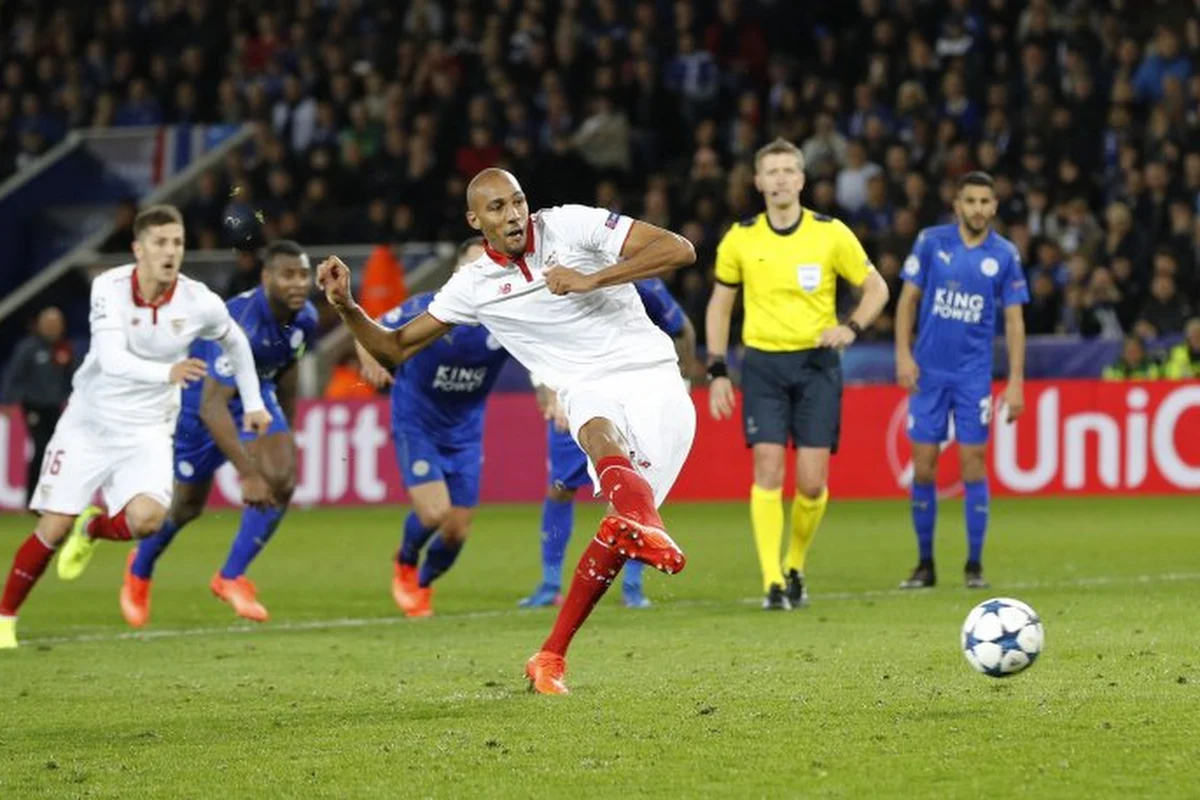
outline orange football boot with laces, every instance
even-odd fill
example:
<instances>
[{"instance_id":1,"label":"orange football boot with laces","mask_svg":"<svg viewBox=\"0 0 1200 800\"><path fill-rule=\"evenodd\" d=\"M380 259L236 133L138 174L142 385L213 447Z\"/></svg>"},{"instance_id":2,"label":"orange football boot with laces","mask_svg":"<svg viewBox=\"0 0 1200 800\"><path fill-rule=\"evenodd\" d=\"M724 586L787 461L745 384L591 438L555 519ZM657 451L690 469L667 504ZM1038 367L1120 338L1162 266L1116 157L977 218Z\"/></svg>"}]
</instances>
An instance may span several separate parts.
<instances>
[{"instance_id":1,"label":"orange football boot with laces","mask_svg":"<svg viewBox=\"0 0 1200 800\"><path fill-rule=\"evenodd\" d=\"M686 558L683 552L664 531L618 516L610 515L603 518L597 537L603 543L618 550L622 554L647 564L666 574L675 574L683 570L686 564Z\"/></svg>"},{"instance_id":2,"label":"orange football boot with laces","mask_svg":"<svg viewBox=\"0 0 1200 800\"><path fill-rule=\"evenodd\" d=\"M556 695L567 695L569 691L563 680L566 669L565 658L561 655L545 651L540 651L529 659L525 667L525 674L530 682L530 690L539 694Z\"/></svg>"},{"instance_id":3,"label":"orange football boot with laces","mask_svg":"<svg viewBox=\"0 0 1200 800\"><path fill-rule=\"evenodd\" d=\"M230 605L238 616L257 622L266 622L269 617L267 610L256 598L257 591L254 583L243 575L233 579L224 579L218 571L210 582L210 588L214 595Z\"/></svg>"},{"instance_id":4,"label":"orange football boot with laces","mask_svg":"<svg viewBox=\"0 0 1200 800\"><path fill-rule=\"evenodd\" d=\"M136 557L136 548L128 554L123 583L120 593L120 605L123 617L131 627L138 628L145 626L149 622L150 612L150 600L151 580L138 577L132 573L132 566Z\"/></svg>"}]
</instances>

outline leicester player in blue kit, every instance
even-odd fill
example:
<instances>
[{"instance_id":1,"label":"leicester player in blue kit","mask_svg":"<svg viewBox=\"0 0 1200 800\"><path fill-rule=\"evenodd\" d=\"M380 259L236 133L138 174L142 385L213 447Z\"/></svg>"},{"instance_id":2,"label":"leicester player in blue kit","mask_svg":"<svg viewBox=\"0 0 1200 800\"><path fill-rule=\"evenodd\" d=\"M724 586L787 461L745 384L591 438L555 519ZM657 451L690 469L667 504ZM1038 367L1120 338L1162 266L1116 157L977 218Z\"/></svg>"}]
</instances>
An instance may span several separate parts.
<instances>
[{"instance_id":1,"label":"leicester player in blue kit","mask_svg":"<svg viewBox=\"0 0 1200 800\"><path fill-rule=\"evenodd\" d=\"M257 438L241 432L242 403L226 359L206 342L197 342L190 355L208 362L207 378L184 389L175 436L175 482L171 512L158 532L142 541L129 557L120 599L123 616L131 626L140 627L149 621L151 580L156 562L180 530L203 512L216 470L228 460L238 471L245 507L226 561L210 582L211 591L243 618L265 622L269 613L258 600L255 586L244 573L277 529L289 503L296 482L297 454L291 428L297 392L297 363L314 337L318 314L308 299L313 280L308 257L298 243L280 239L266 248L262 285L228 300L227 308L249 338L271 424L266 433Z\"/></svg>"},{"instance_id":2,"label":"leicester player in blue kit","mask_svg":"<svg viewBox=\"0 0 1200 800\"><path fill-rule=\"evenodd\" d=\"M959 447L963 483L968 551L964 577L969 588L986 588L981 559L989 512L986 447L993 410L991 392L993 349L998 313L1002 308L1010 369L1004 399L1008 423L1017 418L1023 410L1025 335L1022 306L1030 300L1017 247L990 228L998 208L992 178L984 172L971 172L961 180L954 205L959 222L923 229L903 267L904 286L898 303L895 336L898 383L910 392L909 426L914 472L911 494L912 517L918 543L919 564L900 588L930 588L937 582L932 549L937 499L935 480L941 444L948 439L950 417ZM918 322L916 346L912 346L913 320Z\"/></svg>"},{"instance_id":3,"label":"leicester player in blue kit","mask_svg":"<svg viewBox=\"0 0 1200 800\"><path fill-rule=\"evenodd\" d=\"M566 548L573 532L574 518L574 498L579 488L593 483L587 472L587 458L569 433L554 390L540 383L533 375L540 408L548 420L548 442L549 486L544 500L541 527L542 582L532 594L520 601L520 607L546 607L561 603L561 577ZM695 362L696 336L694 328L661 279L653 278L634 282L650 320L673 339L685 372ZM631 560L625 564L622 574L623 604L630 608L648 608L651 602L645 597L642 583L643 563Z\"/></svg>"},{"instance_id":4,"label":"leicester player in blue kit","mask_svg":"<svg viewBox=\"0 0 1200 800\"><path fill-rule=\"evenodd\" d=\"M392 589L395 602L410 618L432 615L432 583L454 564L468 535L474 509L478 505L483 456L483 425L486 400L508 355L484 327L458 327L397 368L392 380L392 434L396 458L413 506L404 523L402 542L394 563ZM396 330L425 312L435 294L427 293L415 296L382 317L381 325ZM473 238L459 245L457 267L472 262L484 254L482 238ZM381 368L360 345L358 352L368 378L377 384L388 382L371 376Z\"/></svg>"}]
</instances>

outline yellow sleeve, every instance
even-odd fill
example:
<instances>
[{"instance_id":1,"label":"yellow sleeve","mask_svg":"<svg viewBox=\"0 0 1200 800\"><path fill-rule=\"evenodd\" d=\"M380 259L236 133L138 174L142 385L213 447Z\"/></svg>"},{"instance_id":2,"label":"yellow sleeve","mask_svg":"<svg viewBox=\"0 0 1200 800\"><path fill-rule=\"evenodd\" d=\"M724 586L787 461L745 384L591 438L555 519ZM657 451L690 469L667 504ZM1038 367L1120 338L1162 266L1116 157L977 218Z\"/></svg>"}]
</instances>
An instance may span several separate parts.
<instances>
[{"instance_id":1,"label":"yellow sleeve","mask_svg":"<svg viewBox=\"0 0 1200 800\"><path fill-rule=\"evenodd\" d=\"M873 268L870 260L860 242L851 230L841 220L834 220L834 226L833 235L838 237L834 251L836 253L834 267L835 272L854 286L861 286Z\"/></svg>"},{"instance_id":2,"label":"yellow sleeve","mask_svg":"<svg viewBox=\"0 0 1200 800\"><path fill-rule=\"evenodd\" d=\"M725 234L718 245L715 264L715 277L718 282L729 285L736 286L742 283L742 269L741 256L738 245L737 222Z\"/></svg>"}]
</instances>

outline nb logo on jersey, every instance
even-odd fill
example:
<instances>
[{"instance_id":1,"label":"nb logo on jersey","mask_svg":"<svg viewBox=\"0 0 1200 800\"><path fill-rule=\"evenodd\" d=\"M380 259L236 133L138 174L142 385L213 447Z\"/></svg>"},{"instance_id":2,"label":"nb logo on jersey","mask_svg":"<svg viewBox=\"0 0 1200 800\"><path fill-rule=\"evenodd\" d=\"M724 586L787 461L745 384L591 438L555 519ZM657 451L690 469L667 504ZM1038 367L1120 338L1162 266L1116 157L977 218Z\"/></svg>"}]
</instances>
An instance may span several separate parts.
<instances>
[{"instance_id":1,"label":"nb logo on jersey","mask_svg":"<svg viewBox=\"0 0 1200 800\"><path fill-rule=\"evenodd\" d=\"M499 294L506 295L510 293L512 289L512 283L504 283L499 290Z\"/></svg>"},{"instance_id":2,"label":"nb logo on jersey","mask_svg":"<svg viewBox=\"0 0 1200 800\"><path fill-rule=\"evenodd\" d=\"M932 313L935 317L975 324L981 321L985 301L983 295L957 291L939 287L935 292Z\"/></svg>"},{"instance_id":3,"label":"nb logo on jersey","mask_svg":"<svg viewBox=\"0 0 1200 800\"><path fill-rule=\"evenodd\" d=\"M936 255L947 265L951 263L952 258L951 254L945 251L939 250Z\"/></svg>"}]
</instances>

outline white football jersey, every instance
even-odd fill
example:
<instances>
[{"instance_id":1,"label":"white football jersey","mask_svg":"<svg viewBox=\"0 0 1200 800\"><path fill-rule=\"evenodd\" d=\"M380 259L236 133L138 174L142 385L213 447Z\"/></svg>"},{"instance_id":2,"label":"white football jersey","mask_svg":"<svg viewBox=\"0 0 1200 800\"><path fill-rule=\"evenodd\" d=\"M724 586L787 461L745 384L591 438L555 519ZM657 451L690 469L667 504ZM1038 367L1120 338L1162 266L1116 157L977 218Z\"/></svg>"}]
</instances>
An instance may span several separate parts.
<instances>
[{"instance_id":1,"label":"white football jersey","mask_svg":"<svg viewBox=\"0 0 1200 800\"><path fill-rule=\"evenodd\" d=\"M652 323L634 286L630 283L578 294L554 295L546 288L543 271L556 264L589 274L617 263L634 220L593 206L568 205L542 210L531 216L525 256L513 260L488 248L482 257L459 268L435 296L427 310L435 318L447 324L484 325L513 357L551 386L563 391L582 381L622 370L678 362L672 340Z\"/></svg>"},{"instance_id":2,"label":"white football jersey","mask_svg":"<svg viewBox=\"0 0 1200 800\"><path fill-rule=\"evenodd\" d=\"M110 426L174 423L180 407L180 386L168 383L171 366L186 358L191 345L197 338L212 339L224 337L233 323L224 302L204 284L181 275L172 290L153 307L143 301L137 288L134 265L130 264L105 271L92 282L89 324L94 342L74 377L71 404L82 403L90 417ZM113 375L102 369L95 341L96 335L119 331L124 337L126 351L144 362L137 376Z\"/></svg>"}]
</instances>

